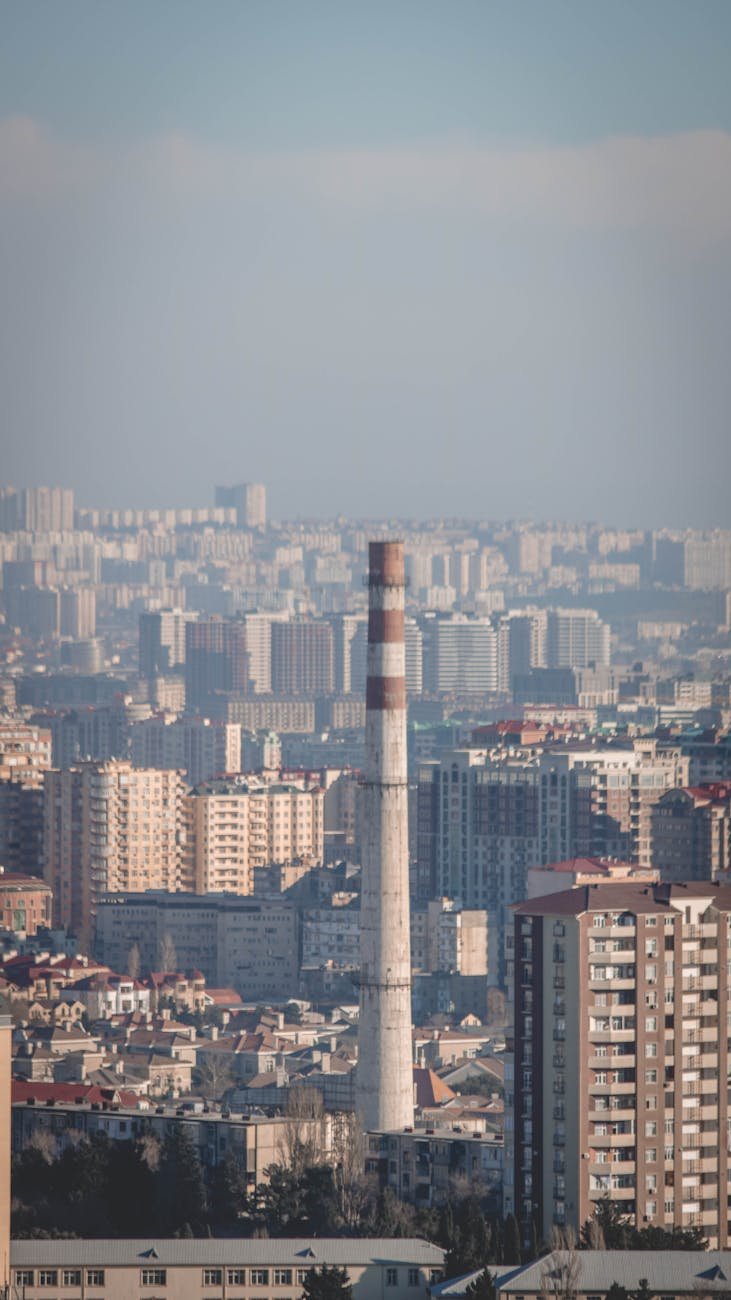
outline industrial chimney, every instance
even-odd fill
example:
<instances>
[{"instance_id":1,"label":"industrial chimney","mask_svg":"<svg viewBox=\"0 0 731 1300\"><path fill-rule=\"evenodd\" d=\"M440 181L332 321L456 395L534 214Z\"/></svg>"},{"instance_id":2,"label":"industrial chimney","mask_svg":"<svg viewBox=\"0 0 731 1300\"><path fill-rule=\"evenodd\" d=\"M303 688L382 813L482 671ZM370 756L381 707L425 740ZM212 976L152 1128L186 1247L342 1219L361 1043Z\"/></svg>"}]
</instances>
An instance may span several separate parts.
<instances>
[{"instance_id":1,"label":"industrial chimney","mask_svg":"<svg viewBox=\"0 0 731 1300\"><path fill-rule=\"evenodd\" d=\"M361 911L361 968L358 1075L358 1109L366 1131L396 1130L412 1125L414 1112L412 1063L406 721L404 626L404 567L403 542L371 542L369 546L369 607L366 706L366 754Z\"/></svg>"}]
</instances>

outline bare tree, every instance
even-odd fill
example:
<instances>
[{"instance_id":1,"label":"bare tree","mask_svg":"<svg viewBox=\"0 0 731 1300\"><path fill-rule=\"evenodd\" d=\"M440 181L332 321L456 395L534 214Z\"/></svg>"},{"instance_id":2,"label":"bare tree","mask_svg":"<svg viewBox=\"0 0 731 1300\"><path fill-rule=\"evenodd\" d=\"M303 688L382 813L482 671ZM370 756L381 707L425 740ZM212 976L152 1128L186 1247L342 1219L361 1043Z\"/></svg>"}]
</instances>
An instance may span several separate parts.
<instances>
[{"instance_id":1,"label":"bare tree","mask_svg":"<svg viewBox=\"0 0 731 1300\"><path fill-rule=\"evenodd\" d=\"M128 953L127 960L127 974L134 980L139 979L141 964L140 950L136 941L131 947Z\"/></svg>"},{"instance_id":2,"label":"bare tree","mask_svg":"<svg viewBox=\"0 0 731 1300\"><path fill-rule=\"evenodd\" d=\"M298 1084L290 1090L286 1109L286 1122L282 1126L278 1147L280 1162L300 1179L305 1169L323 1163L327 1155L326 1147L327 1123L321 1094L317 1089Z\"/></svg>"},{"instance_id":3,"label":"bare tree","mask_svg":"<svg viewBox=\"0 0 731 1300\"><path fill-rule=\"evenodd\" d=\"M551 1252L546 1258L541 1268L540 1279L541 1283L540 1300L576 1300L580 1270L580 1261L577 1246L577 1236L572 1226L562 1228L554 1226L551 1233Z\"/></svg>"},{"instance_id":4,"label":"bare tree","mask_svg":"<svg viewBox=\"0 0 731 1300\"><path fill-rule=\"evenodd\" d=\"M165 932L160 940L158 947L158 960L159 968L162 973L172 973L177 972L178 966L178 962L176 950L171 934L169 932Z\"/></svg>"},{"instance_id":5,"label":"bare tree","mask_svg":"<svg viewBox=\"0 0 731 1300\"><path fill-rule=\"evenodd\" d=\"M604 1250L606 1247L604 1232L600 1222L596 1216L593 1216L589 1222L587 1230L587 1245L590 1250Z\"/></svg>"},{"instance_id":6,"label":"bare tree","mask_svg":"<svg viewBox=\"0 0 731 1300\"><path fill-rule=\"evenodd\" d=\"M197 1088L206 1099L217 1101L221 1099L226 1091L232 1086L234 1079L230 1054L214 1051L199 1051L195 1074L195 1080Z\"/></svg>"},{"instance_id":7,"label":"bare tree","mask_svg":"<svg viewBox=\"0 0 731 1300\"><path fill-rule=\"evenodd\" d=\"M333 1117L332 1149L334 1172L334 1180L337 1192L339 1211L344 1224L348 1229L355 1230L367 1218L367 1212L377 1193L376 1179L365 1174L365 1138L361 1120L358 1114L351 1112L338 1112Z\"/></svg>"}]
</instances>

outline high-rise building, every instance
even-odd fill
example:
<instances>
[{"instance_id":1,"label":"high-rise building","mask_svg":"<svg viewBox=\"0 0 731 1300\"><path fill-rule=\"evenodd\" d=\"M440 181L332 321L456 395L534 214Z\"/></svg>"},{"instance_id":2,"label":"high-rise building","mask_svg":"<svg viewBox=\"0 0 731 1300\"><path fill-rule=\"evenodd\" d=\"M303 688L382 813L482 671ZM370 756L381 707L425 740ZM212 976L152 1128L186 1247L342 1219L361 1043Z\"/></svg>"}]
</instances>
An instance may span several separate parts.
<instances>
[{"instance_id":1,"label":"high-rise building","mask_svg":"<svg viewBox=\"0 0 731 1300\"><path fill-rule=\"evenodd\" d=\"M179 772L135 768L127 761L113 760L105 763L83 762L65 770L46 772L44 786L44 876L53 889L55 922L71 929L88 948L91 938L97 902L109 890L165 889L174 890L182 888L180 835L185 785Z\"/></svg>"},{"instance_id":2,"label":"high-rise building","mask_svg":"<svg viewBox=\"0 0 731 1300\"><path fill-rule=\"evenodd\" d=\"M139 671L141 676L149 678L182 669L186 655L186 626L198 618L195 612L175 609L142 612L139 617Z\"/></svg>"},{"instance_id":3,"label":"high-rise building","mask_svg":"<svg viewBox=\"0 0 731 1300\"><path fill-rule=\"evenodd\" d=\"M197 717L177 719L172 714L143 719L131 724L129 730L129 753L135 767L183 770L191 785L241 771L241 727L237 724Z\"/></svg>"},{"instance_id":4,"label":"high-rise building","mask_svg":"<svg viewBox=\"0 0 731 1300\"><path fill-rule=\"evenodd\" d=\"M334 637L332 625L328 622L294 619L289 621L273 623L271 628L272 660L271 675L273 695L307 695L330 694L335 690Z\"/></svg>"},{"instance_id":5,"label":"high-rise building","mask_svg":"<svg viewBox=\"0 0 731 1300\"><path fill-rule=\"evenodd\" d=\"M11 488L4 489L0 498L0 531L13 531L17 530L42 533L71 532L74 527L74 495L72 490L58 487L36 487L17 491Z\"/></svg>"},{"instance_id":6,"label":"high-rise building","mask_svg":"<svg viewBox=\"0 0 731 1300\"><path fill-rule=\"evenodd\" d=\"M412 1062L406 718L404 646L404 558L402 542L370 542L369 550L368 675L366 693L366 758L362 854L360 1010L357 1079L358 1108L366 1130L399 1130L412 1124L414 1108Z\"/></svg>"},{"instance_id":7,"label":"high-rise building","mask_svg":"<svg viewBox=\"0 0 731 1300\"><path fill-rule=\"evenodd\" d=\"M253 873L256 868L306 858L313 865L322 865L324 850L324 789L291 783L266 783L218 780L196 787L185 798L185 835L184 872L196 893L227 891L245 894L253 892Z\"/></svg>"},{"instance_id":8,"label":"high-rise building","mask_svg":"<svg viewBox=\"0 0 731 1300\"><path fill-rule=\"evenodd\" d=\"M86 640L96 637L96 594L92 587L64 588L60 594L60 634L78 640Z\"/></svg>"},{"instance_id":9,"label":"high-rise building","mask_svg":"<svg viewBox=\"0 0 731 1300\"><path fill-rule=\"evenodd\" d=\"M266 527L266 486L258 483L243 483L232 486L216 486L215 491L215 506L220 507L232 508L236 510L238 528L257 528L262 529Z\"/></svg>"},{"instance_id":10,"label":"high-rise building","mask_svg":"<svg viewBox=\"0 0 731 1300\"><path fill-rule=\"evenodd\" d=\"M648 884L627 881L576 888L525 902L515 908L513 942L514 1092L507 1147L512 1144L512 1205L526 1242L534 1230L546 1241L554 1225L580 1227L606 1197L637 1227L699 1228L714 1249L728 1247L730 1182L727 1101L729 989L727 954L731 945L731 889L702 883Z\"/></svg>"},{"instance_id":11,"label":"high-rise building","mask_svg":"<svg viewBox=\"0 0 731 1300\"><path fill-rule=\"evenodd\" d=\"M415 619L406 617L404 627L405 659L405 675L407 696L421 695L423 689L423 638L421 629Z\"/></svg>"},{"instance_id":12,"label":"high-rise building","mask_svg":"<svg viewBox=\"0 0 731 1300\"><path fill-rule=\"evenodd\" d=\"M332 618L334 650L334 690L340 694L356 694L362 697L365 691L367 627L366 619L362 615L342 614Z\"/></svg>"},{"instance_id":13,"label":"high-rise building","mask_svg":"<svg viewBox=\"0 0 731 1300\"><path fill-rule=\"evenodd\" d=\"M186 709L190 712L206 712L218 697L247 695L249 687L249 658L246 646L246 629L242 623L213 617L186 624L185 680L186 690Z\"/></svg>"},{"instance_id":14,"label":"high-rise building","mask_svg":"<svg viewBox=\"0 0 731 1300\"><path fill-rule=\"evenodd\" d=\"M7 872L33 875L42 871L43 855L43 778L51 763L51 733L47 729L16 719L0 722L0 863Z\"/></svg>"},{"instance_id":15,"label":"high-rise building","mask_svg":"<svg viewBox=\"0 0 731 1300\"><path fill-rule=\"evenodd\" d=\"M450 617L431 620L427 659L424 673L426 689L436 692L465 693L484 693L497 691L499 682L498 669L498 633L490 618L475 618L457 614Z\"/></svg>"},{"instance_id":16,"label":"high-rise building","mask_svg":"<svg viewBox=\"0 0 731 1300\"><path fill-rule=\"evenodd\" d=\"M422 897L446 896L460 900L467 907L486 908L489 914L491 980L495 982L502 967L504 934L510 905L526 897L527 868L576 857L612 857L650 866L650 812L662 793L677 784L680 760L671 755L657 756L653 750L563 749L521 755L473 749L449 751L439 763L421 764L417 777L417 846L419 891Z\"/></svg>"},{"instance_id":17,"label":"high-rise building","mask_svg":"<svg viewBox=\"0 0 731 1300\"><path fill-rule=\"evenodd\" d=\"M548 611L546 633L546 667L551 668L583 668L591 665L607 667L610 662L610 628L599 617L594 609L553 609Z\"/></svg>"},{"instance_id":18,"label":"high-rise building","mask_svg":"<svg viewBox=\"0 0 731 1300\"><path fill-rule=\"evenodd\" d=\"M650 853L653 864L659 870L664 881L692 880L717 880L726 878L731 870L731 783L714 783L701 786L672 789L663 794L652 808Z\"/></svg>"}]
</instances>

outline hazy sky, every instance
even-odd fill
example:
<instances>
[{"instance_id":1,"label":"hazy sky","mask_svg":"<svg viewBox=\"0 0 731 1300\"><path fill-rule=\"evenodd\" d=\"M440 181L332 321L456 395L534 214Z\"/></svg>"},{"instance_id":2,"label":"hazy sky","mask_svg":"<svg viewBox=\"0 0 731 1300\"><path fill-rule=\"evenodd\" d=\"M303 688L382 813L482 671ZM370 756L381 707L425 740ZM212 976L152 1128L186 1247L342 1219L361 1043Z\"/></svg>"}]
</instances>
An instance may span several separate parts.
<instances>
[{"instance_id":1,"label":"hazy sky","mask_svg":"<svg viewBox=\"0 0 731 1300\"><path fill-rule=\"evenodd\" d=\"M215 482L264 480L273 514L602 518L622 524L731 524L731 3L727 0L242 0L1 0L0 44L0 482L70 484L85 505L207 504Z\"/></svg>"}]
</instances>

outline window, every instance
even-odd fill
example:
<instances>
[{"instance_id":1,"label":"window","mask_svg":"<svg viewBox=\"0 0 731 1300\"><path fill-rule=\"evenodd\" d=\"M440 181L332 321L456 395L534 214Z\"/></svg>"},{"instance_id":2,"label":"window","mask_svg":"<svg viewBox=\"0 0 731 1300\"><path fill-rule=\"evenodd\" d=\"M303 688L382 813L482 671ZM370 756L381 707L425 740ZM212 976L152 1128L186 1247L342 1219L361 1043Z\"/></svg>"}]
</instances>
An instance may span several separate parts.
<instances>
[{"instance_id":1,"label":"window","mask_svg":"<svg viewBox=\"0 0 731 1300\"><path fill-rule=\"evenodd\" d=\"M22 1269L15 1272L15 1280L16 1286L34 1286L34 1270L30 1269Z\"/></svg>"},{"instance_id":2,"label":"window","mask_svg":"<svg viewBox=\"0 0 731 1300\"><path fill-rule=\"evenodd\" d=\"M245 1285L246 1279L246 1273L244 1268L229 1268L227 1271L227 1281L229 1285Z\"/></svg>"},{"instance_id":3,"label":"window","mask_svg":"<svg viewBox=\"0 0 731 1300\"><path fill-rule=\"evenodd\" d=\"M144 1286L166 1286L166 1270L157 1268L143 1268L141 1271L141 1284Z\"/></svg>"},{"instance_id":4,"label":"window","mask_svg":"<svg viewBox=\"0 0 731 1300\"><path fill-rule=\"evenodd\" d=\"M645 1042L645 1056L648 1058L657 1058L657 1044L654 1042Z\"/></svg>"},{"instance_id":5,"label":"window","mask_svg":"<svg viewBox=\"0 0 731 1300\"><path fill-rule=\"evenodd\" d=\"M657 1123L654 1121L647 1121L645 1124L645 1136L650 1137L656 1136L657 1132Z\"/></svg>"},{"instance_id":6,"label":"window","mask_svg":"<svg viewBox=\"0 0 731 1300\"><path fill-rule=\"evenodd\" d=\"M268 1285L269 1281L269 1270L267 1269L255 1268L251 1270L251 1285Z\"/></svg>"},{"instance_id":7,"label":"window","mask_svg":"<svg viewBox=\"0 0 731 1300\"><path fill-rule=\"evenodd\" d=\"M292 1285L292 1270L284 1268L275 1268L273 1271L273 1279L274 1285Z\"/></svg>"},{"instance_id":8,"label":"window","mask_svg":"<svg viewBox=\"0 0 731 1300\"><path fill-rule=\"evenodd\" d=\"M657 1070L653 1069L649 1069L645 1071L645 1082L649 1084L653 1084L657 1082Z\"/></svg>"},{"instance_id":9,"label":"window","mask_svg":"<svg viewBox=\"0 0 731 1300\"><path fill-rule=\"evenodd\" d=\"M420 1274L418 1268L409 1268L408 1273L408 1285L412 1287L420 1285Z\"/></svg>"},{"instance_id":10,"label":"window","mask_svg":"<svg viewBox=\"0 0 731 1300\"><path fill-rule=\"evenodd\" d=\"M386 1287L394 1287L398 1285L398 1268L386 1268Z\"/></svg>"},{"instance_id":11,"label":"window","mask_svg":"<svg viewBox=\"0 0 731 1300\"><path fill-rule=\"evenodd\" d=\"M38 1275L38 1286L56 1286L58 1283L58 1275L57 1270L41 1269Z\"/></svg>"},{"instance_id":12,"label":"window","mask_svg":"<svg viewBox=\"0 0 731 1300\"><path fill-rule=\"evenodd\" d=\"M62 1285L65 1287L80 1287L82 1275L80 1269L65 1269L62 1274Z\"/></svg>"},{"instance_id":13,"label":"window","mask_svg":"<svg viewBox=\"0 0 731 1300\"><path fill-rule=\"evenodd\" d=\"M207 1268L203 1270L203 1286L218 1286L222 1285L222 1270L215 1268Z\"/></svg>"},{"instance_id":14,"label":"window","mask_svg":"<svg viewBox=\"0 0 731 1300\"><path fill-rule=\"evenodd\" d=\"M105 1286L105 1271L102 1269L88 1269L86 1275L87 1286Z\"/></svg>"},{"instance_id":15,"label":"window","mask_svg":"<svg viewBox=\"0 0 731 1300\"><path fill-rule=\"evenodd\" d=\"M647 1148L646 1153L646 1163L655 1163L657 1159L657 1152L656 1148Z\"/></svg>"}]
</instances>

